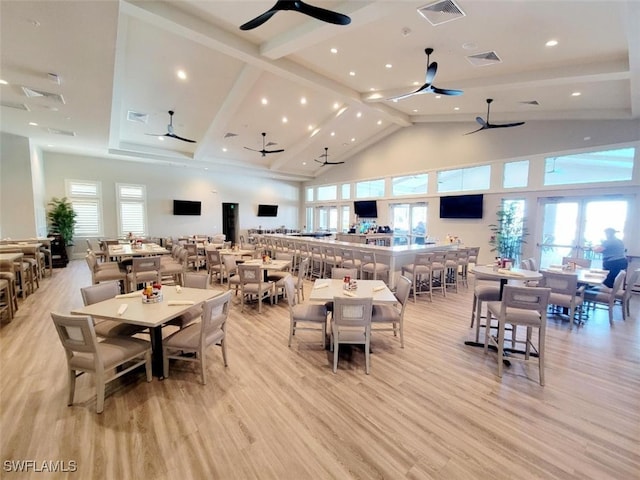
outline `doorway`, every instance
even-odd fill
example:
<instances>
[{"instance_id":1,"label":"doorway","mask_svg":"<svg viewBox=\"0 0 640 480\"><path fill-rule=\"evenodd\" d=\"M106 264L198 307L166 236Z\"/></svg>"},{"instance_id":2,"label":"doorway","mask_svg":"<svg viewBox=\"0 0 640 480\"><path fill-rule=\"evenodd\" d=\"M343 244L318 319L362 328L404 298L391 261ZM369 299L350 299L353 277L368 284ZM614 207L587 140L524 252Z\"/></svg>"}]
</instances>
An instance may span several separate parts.
<instances>
[{"instance_id":1,"label":"doorway","mask_svg":"<svg viewBox=\"0 0 640 480\"><path fill-rule=\"evenodd\" d=\"M593 252L593 247L599 245L604 238L604 229L610 227L619 231L618 237L622 239L631 197L583 197L554 199L550 198L540 200L540 211L542 216L541 231L538 235L539 241L540 267L543 268L553 264L562 264L562 257L575 257L591 259L593 268L600 268L602 260L600 254Z\"/></svg>"},{"instance_id":2,"label":"doorway","mask_svg":"<svg viewBox=\"0 0 640 480\"><path fill-rule=\"evenodd\" d=\"M238 215L239 203L222 203L222 221L223 233L227 241L231 241L235 245L238 241L238 221L239 213Z\"/></svg>"},{"instance_id":3,"label":"doorway","mask_svg":"<svg viewBox=\"0 0 640 480\"><path fill-rule=\"evenodd\" d=\"M394 234L394 244L424 244L427 233L427 204L422 201L417 203L395 204L391 205L391 215Z\"/></svg>"}]
</instances>

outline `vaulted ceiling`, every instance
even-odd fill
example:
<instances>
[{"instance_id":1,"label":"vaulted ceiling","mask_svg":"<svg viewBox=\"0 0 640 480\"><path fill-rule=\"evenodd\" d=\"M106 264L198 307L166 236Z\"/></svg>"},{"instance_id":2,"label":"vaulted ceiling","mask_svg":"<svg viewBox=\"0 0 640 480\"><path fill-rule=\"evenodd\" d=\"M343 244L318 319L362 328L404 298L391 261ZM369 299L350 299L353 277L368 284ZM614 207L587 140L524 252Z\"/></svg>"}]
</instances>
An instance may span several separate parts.
<instances>
[{"instance_id":1,"label":"vaulted ceiling","mask_svg":"<svg viewBox=\"0 0 640 480\"><path fill-rule=\"evenodd\" d=\"M312 4L351 16L351 24L343 26L325 23L297 12L279 12L258 28L244 32L237 27L272 7L274 1L4 1L0 2L1 102L0 128L4 132L26 136L43 149L205 168L256 172L276 177L306 180L331 167L318 163L327 149L329 161L349 161L349 157L394 132L418 123L464 122L470 131L477 129L476 117L486 118L486 98L492 98L491 123L553 119L627 119L640 117L640 1L536 1L462 0L439 2L391 1L308 1ZM417 95L395 102L389 98L412 91L424 83L427 66L425 48L434 48L429 60L438 64L434 86L465 91L462 96ZM157 135L168 132L169 110L174 111L173 128L176 135L195 140L196 144ZM429 9L431 22L417 10L435 3L443 4ZM460 9L460 14L441 13L443 7ZM262 156L263 137L267 150L285 150Z\"/></svg>"}]
</instances>

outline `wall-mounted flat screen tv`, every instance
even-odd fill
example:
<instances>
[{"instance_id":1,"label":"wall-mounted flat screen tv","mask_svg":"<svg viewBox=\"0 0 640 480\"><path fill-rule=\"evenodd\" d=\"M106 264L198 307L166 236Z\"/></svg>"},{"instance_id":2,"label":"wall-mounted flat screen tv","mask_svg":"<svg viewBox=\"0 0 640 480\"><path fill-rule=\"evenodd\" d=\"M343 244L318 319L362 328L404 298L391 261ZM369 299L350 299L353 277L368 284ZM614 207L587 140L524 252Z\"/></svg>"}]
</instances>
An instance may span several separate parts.
<instances>
[{"instance_id":1,"label":"wall-mounted flat screen tv","mask_svg":"<svg viewBox=\"0 0 640 480\"><path fill-rule=\"evenodd\" d=\"M260 217L277 217L278 211L278 205L269 205L259 204L258 207L258 211L257 216Z\"/></svg>"},{"instance_id":2,"label":"wall-mounted flat screen tv","mask_svg":"<svg viewBox=\"0 0 640 480\"><path fill-rule=\"evenodd\" d=\"M365 218L378 218L377 207L377 202L374 200L368 200L366 201L354 201L354 212L358 217Z\"/></svg>"},{"instance_id":3,"label":"wall-mounted flat screen tv","mask_svg":"<svg viewBox=\"0 0 640 480\"><path fill-rule=\"evenodd\" d=\"M474 195L444 196L440 198L440 218L465 219L478 219L483 218L483 194L476 194Z\"/></svg>"},{"instance_id":4,"label":"wall-mounted flat screen tv","mask_svg":"<svg viewBox=\"0 0 640 480\"><path fill-rule=\"evenodd\" d=\"M198 216L201 215L201 202L199 201L173 200L173 215L194 215Z\"/></svg>"}]
</instances>

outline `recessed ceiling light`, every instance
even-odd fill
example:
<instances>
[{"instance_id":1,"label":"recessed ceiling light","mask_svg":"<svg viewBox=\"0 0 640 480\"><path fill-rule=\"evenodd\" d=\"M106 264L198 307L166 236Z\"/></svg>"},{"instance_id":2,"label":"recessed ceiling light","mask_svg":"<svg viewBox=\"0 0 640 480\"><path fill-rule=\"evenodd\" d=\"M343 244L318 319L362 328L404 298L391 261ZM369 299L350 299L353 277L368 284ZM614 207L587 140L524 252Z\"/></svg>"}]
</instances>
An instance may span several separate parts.
<instances>
[{"instance_id":1,"label":"recessed ceiling light","mask_svg":"<svg viewBox=\"0 0 640 480\"><path fill-rule=\"evenodd\" d=\"M29 125L32 126L38 126L38 123L34 122L29 122Z\"/></svg>"},{"instance_id":2,"label":"recessed ceiling light","mask_svg":"<svg viewBox=\"0 0 640 480\"><path fill-rule=\"evenodd\" d=\"M158 137L157 137L159 141L164 141L164 137L160 136Z\"/></svg>"},{"instance_id":3,"label":"recessed ceiling light","mask_svg":"<svg viewBox=\"0 0 640 480\"><path fill-rule=\"evenodd\" d=\"M377 123L377 125L381 125L382 124L382 120L378 120Z\"/></svg>"},{"instance_id":4,"label":"recessed ceiling light","mask_svg":"<svg viewBox=\"0 0 640 480\"><path fill-rule=\"evenodd\" d=\"M0 79L0 84L5 85L9 84L8 83L6 80Z\"/></svg>"},{"instance_id":5,"label":"recessed ceiling light","mask_svg":"<svg viewBox=\"0 0 640 480\"><path fill-rule=\"evenodd\" d=\"M282 119L282 123L288 123L288 118L285 116L283 116Z\"/></svg>"},{"instance_id":6,"label":"recessed ceiling light","mask_svg":"<svg viewBox=\"0 0 640 480\"><path fill-rule=\"evenodd\" d=\"M51 148L55 146L53 144L49 144L48 143L47 147Z\"/></svg>"},{"instance_id":7,"label":"recessed ceiling light","mask_svg":"<svg viewBox=\"0 0 640 480\"><path fill-rule=\"evenodd\" d=\"M335 131L332 131L330 134L330 136L333 136L331 137L335 136Z\"/></svg>"},{"instance_id":8,"label":"recessed ceiling light","mask_svg":"<svg viewBox=\"0 0 640 480\"><path fill-rule=\"evenodd\" d=\"M349 74L350 76L354 76L356 75L355 71L350 71Z\"/></svg>"},{"instance_id":9,"label":"recessed ceiling light","mask_svg":"<svg viewBox=\"0 0 640 480\"><path fill-rule=\"evenodd\" d=\"M545 45L548 47L558 46L558 41L554 39L547 41Z\"/></svg>"},{"instance_id":10,"label":"recessed ceiling light","mask_svg":"<svg viewBox=\"0 0 640 480\"><path fill-rule=\"evenodd\" d=\"M436 95L435 97L436 99L440 99L443 97L440 95Z\"/></svg>"},{"instance_id":11,"label":"recessed ceiling light","mask_svg":"<svg viewBox=\"0 0 640 480\"><path fill-rule=\"evenodd\" d=\"M264 96L261 100L261 104L263 105L267 105L268 103L268 99L265 97Z\"/></svg>"},{"instance_id":12,"label":"recessed ceiling light","mask_svg":"<svg viewBox=\"0 0 640 480\"><path fill-rule=\"evenodd\" d=\"M308 130L310 131L313 130L314 126L313 124L309 124L308 126Z\"/></svg>"},{"instance_id":13,"label":"recessed ceiling light","mask_svg":"<svg viewBox=\"0 0 640 480\"><path fill-rule=\"evenodd\" d=\"M223 152L227 152L229 150L225 147L223 147L222 150Z\"/></svg>"},{"instance_id":14,"label":"recessed ceiling light","mask_svg":"<svg viewBox=\"0 0 640 480\"><path fill-rule=\"evenodd\" d=\"M355 140L355 137L352 137L351 140L351 142L355 142L356 138Z\"/></svg>"},{"instance_id":15,"label":"recessed ceiling light","mask_svg":"<svg viewBox=\"0 0 640 480\"><path fill-rule=\"evenodd\" d=\"M301 105L305 105L307 104L307 100L306 97L301 97L300 102Z\"/></svg>"},{"instance_id":16,"label":"recessed ceiling light","mask_svg":"<svg viewBox=\"0 0 640 480\"><path fill-rule=\"evenodd\" d=\"M418 111L418 109L413 109L412 112L417 113Z\"/></svg>"},{"instance_id":17,"label":"recessed ceiling light","mask_svg":"<svg viewBox=\"0 0 640 480\"><path fill-rule=\"evenodd\" d=\"M373 92L377 90L376 89L375 87L370 87L370 89L369 90Z\"/></svg>"},{"instance_id":18,"label":"recessed ceiling light","mask_svg":"<svg viewBox=\"0 0 640 480\"><path fill-rule=\"evenodd\" d=\"M576 92L578 91L574 92L571 95L575 97L580 96L581 94L581 92Z\"/></svg>"},{"instance_id":19,"label":"recessed ceiling light","mask_svg":"<svg viewBox=\"0 0 640 480\"><path fill-rule=\"evenodd\" d=\"M362 116L362 112L357 112L356 116L357 118L361 118Z\"/></svg>"},{"instance_id":20,"label":"recessed ceiling light","mask_svg":"<svg viewBox=\"0 0 640 480\"><path fill-rule=\"evenodd\" d=\"M586 136L582 139L585 141L589 141L591 138L590 136Z\"/></svg>"},{"instance_id":21,"label":"recessed ceiling light","mask_svg":"<svg viewBox=\"0 0 640 480\"><path fill-rule=\"evenodd\" d=\"M385 68L390 69L392 68L392 64L388 63L386 65L385 63Z\"/></svg>"},{"instance_id":22,"label":"recessed ceiling light","mask_svg":"<svg viewBox=\"0 0 640 480\"><path fill-rule=\"evenodd\" d=\"M335 48L331 48L330 51L333 54L337 54L338 51L337 48L333 47Z\"/></svg>"},{"instance_id":23,"label":"recessed ceiling light","mask_svg":"<svg viewBox=\"0 0 640 480\"><path fill-rule=\"evenodd\" d=\"M185 80L187 77L187 75L185 71L181 69L177 71L177 75L179 79Z\"/></svg>"},{"instance_id":24,"label":"recessed ceiling light","mask_svg":"<svg viewBox=\"0 0 640 480\"><path fill-rule=\"evenodd\" d=\"M459 111L460 109L460 107L454 107L455 112L456 111Z\"/></svg>"},{"instance_id":25,"label":"recessed ceiling light","mask_svg":"<svg viewBox=\"0 0 640 480\"><path fill-rule=\"evenodd\" d=\"M415 86L419 86L420 84L420 82L418 81L414 81L413 84Z\"/></svg>"},{"instance_id":26,"label":"recessed ceiling light","mask_svg":"<svg viewBox=\"0 0 640 480\"><path fill-rule=\"evenodd\" d=\"M204 167L204 170L207 171L208 171L208 167Z\"/></svg>"},{"instance_id":27,"label":"recessed ceiling light","mask_svg":"<svg viewBox=\"0 0 640 480\"><path fill-rule=\"evenodd\" d=\"M462 44L462 48L466 50L473 50L477 48L477 45L473 42L466 42Z\"/></svg>"}]
</instances>

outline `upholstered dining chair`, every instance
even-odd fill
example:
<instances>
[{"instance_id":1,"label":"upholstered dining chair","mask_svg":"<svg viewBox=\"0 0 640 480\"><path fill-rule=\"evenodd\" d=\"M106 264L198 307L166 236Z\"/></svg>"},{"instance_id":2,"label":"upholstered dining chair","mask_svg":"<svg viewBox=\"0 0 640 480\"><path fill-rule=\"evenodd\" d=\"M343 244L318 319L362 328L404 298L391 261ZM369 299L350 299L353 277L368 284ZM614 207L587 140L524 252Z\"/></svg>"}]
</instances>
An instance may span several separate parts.
<instances>
[{"instance_id":1,"label":"upholstered dining chair","mask_svg":"<svg viewBox=\"0 0 640 480\"><path fill-rule=\"evenodd\" d=\"M404 315L408 299L413 282L404 276L400 276L397 283L395 296L398 302L399 307L392 305L374 305L373 308L371 324L372 324L372 335L378 331L392 331L396 337L399 330L401 348L404 348ZM383 328L377 327L381 324L391 324L390 328Z\"/></svg>"},{"instance_id":2,"label":"upholstered dining chair","mask_svg":"<svg viewBox=\"0 0 640 480\"><path fill-rule=\"evenodd\" d=\"M492 336L488 327L485 331L485 342L484 349L487 354L489 344L497 347L498 376L502 378L504 348L506 324L510 324L514 332L517 325L527 326L526 340L521 341L512 336L511 344L525 343L524 360L529 360L532 348L538 353L539 379L540 385L544 385L545 342L547 318L547 309L551 292L550 288L530 287L525 287L505 285L501 301L488 303L488 315L487 322L491 323L491 317L496 318L498 322L498 334L497 339ZM538 340L537 347L532 340L532 332L534 328L538 330ZM512 354L509 359L517 359Z\"/></svg>"},{"instance_id":3,"label":"upholstered dining chair","mask_svg":"<svg viewBox=\"0 0 640 480\"><path fill-rule=\"evenodd\" d=\"M161 283L161 256L154 256L150 257L133 258L130 272L126 274L129 291L136 291L138 283L151 282Z\"/></svg>"},{"instance_id":4,"label":"upholstered dining chair","mask_svg":"<svg viewBox=\"0 0 640 480\"><path fill-rule=\"evenodd\" d=\"M106 320L94 319L94 328L96 335L107 338L109 337L128 336L132 336L145 330L145 327L117 321L115 320ZM109 281L85 287L80 289L83 302L85 306L91 305L112 298L121 293L120 288L120 283L117 281Z\"/></svg>"},{"instance_id":5,"label":"upholstered dining chair","mask_svg":"<svg viewBox=\"0 0 640 480\"><path fill-rule=\"evenodd\" d=\"M322 332L322 347L324 350L326 343L327 311L325 305L319 305L299 303L295 290L295 285L293 277L289 276L284 281L285 295L288 303L290 320L289 338L288 345L290 348L293 337L297 331L309 330ZM298 326L302 324L305 326Z\"/></svg>"},{"instance_id":6,"label":"upholstered dining chair","mask_svg":"<svg viewBox=\"0 0 640 480\"><path fill-rule=\"evenodd\" d=\"M193 323L163 339L163 371L165 379L169 377L169 360L174 359L195 362L199 362L202 384L206 384L206 353L211 346L217 344L221 346L223 361L225 368L228 364L227 359L226 336L226 326L229 314L231 296L232 292L228 291L204 302L200 322ZM195 354L195 356L188 355Z\"/></svg>"},{"instance_id":7,"label":"upholstered dining chair","mask_svg":"<svg viewBox=\"0 0 640 480\"><path fill-rule=\"evenodd\" d=\"M424 294L428 294L431 301L433 301L431 283L431 265L432 253L427 252L416 254L413 263L402 266L401 271L401 275L409 279L412 283L413 299L415 304L417 302L417 295Z\"/></svg>"},{"instance_id":8,"label":"upholstered dining chair","mask_svg":"<svg viewBox=\"0 0 640 480\"><path fill-rule=\"evenodd\" d=\"M584 297L585 285L578 287L577 275L564 272L558 272L542 271L543 279L537 284L541 287L546 287L552 289L548 304L568 309L569 329L572 330L576 311L581 312L581 308L584 302Z\"/></svg>"},{"instance_id":9,"label":"upholstered dining chair","mask_svg":"<svg viewBox=\"0 0 640 480\"><path fill-rule=\"evenodd\" d=\"M150 342L140 339L129 337L111 337L98 342L93 323L90 317L64 315L52 312L51 316L66 354L69 384L68 406L72 406L74 397L77 373L94 373L96 388L96 412L101 414L104 408L105 388L107 383L126 374L143 365L145 366L147 383L152 381L151 359L151 347Z\"/></svg>"},{"instance_id":10,"label":"upholstered dining chair","mask_svg":"<svg viewBox=\"0 0 640 480\"><path fill-rule=\"evenodd\" d=\"M375 252L363 251L361 253L361 257L360 278L364 279L366 274L371 275L374 280L377 280L380 275L384 275L387 283L388 283L390 274L390 266L381 262L376 256Z\"/></svg>"},{"instance_id":11,"label":"upholstered dining chair","mask_svg":"<svg viewBox=\"0 0 640 480\"><path fill-rule=\"evenodd\" d=\"M202 313L202 305L195 305L179 316L167 322L167 325L175 325L182 329L198 319ZM189 288L196 288L205 290L209 288L209 274L203 274L195 272L188 272L184 274L184 282L183 286Z\"/></svg>"},{"instance_id":12,"label":"upholstered dining chair","mask_svg":"<svg viewBox=\"0 0 640 480\"><path fill-rule=\"evenodd\" d=\"M618 292L622 289L626 275L626 270L621 270L615 278L611 289L591 291L592 290L585 290L584 297L584 301L589 305L605 305L608 310L608 316L610 325L613 326L613 319L614 309L618 295ZM626 305L621 301L622 313L623 319L626 319Z\"/></svg>"},{"instance_id":13,"label":"upholstered dining chair","mask_svg":"<svg viewBox=\"0 0 640 480\"><path fill-rule=\"evenodd\" d=\"M331 279L344 279L345 276L349 276L352 280L357 278L358 270L355 268L333 267L331 270Z\"/></svg>"},{"instance_id":14,"label":"upholstered dining chair","mask_svg":"<svg viewBox=\"0 0 640 480\"><path fill-rule=\"evenodd\" d=\"M98 263L94 253L89 250L85 258L85 259L91 274L92 280L92 284L96 284L103 282L116 280L126 284L126 272L120 268L118 262L106 262ZM125 284L125 290L127 288Z\"/></svg>"},{"instance_id":15,"label":"upholstered dining chair","mask_svg":"<svg viewBox=\"0 0 640 480\"><path fill-rule=\"evenodd\" d=\"M275 285L273 281L263 280L263 274L259 265L248 265L242 264L238 266L240 278L241 300L241 310L244 310L245 299L249 299L253 297L257 297L258 307L258 312L261 313L262 305L262 301L265 296L269 296L272 306L274 302Z\"/></svg>"},{"instance_id":16,"label":"upholstered dining chair","mask_svg":"<svg viewBox=\"0 0 640 480\"><path fill-rule=\"evenodd\" d=\"M370 374L370 343L371 337L372 297L355 298L347 297L339 297L335 296L333 300L333 315L331 325L331 349L334 353L333 358L333 373L337 372L339 348L341 344L360 344L364 345L365 362L365 370L366 374Z\"/></svg>"}]
</instances>

